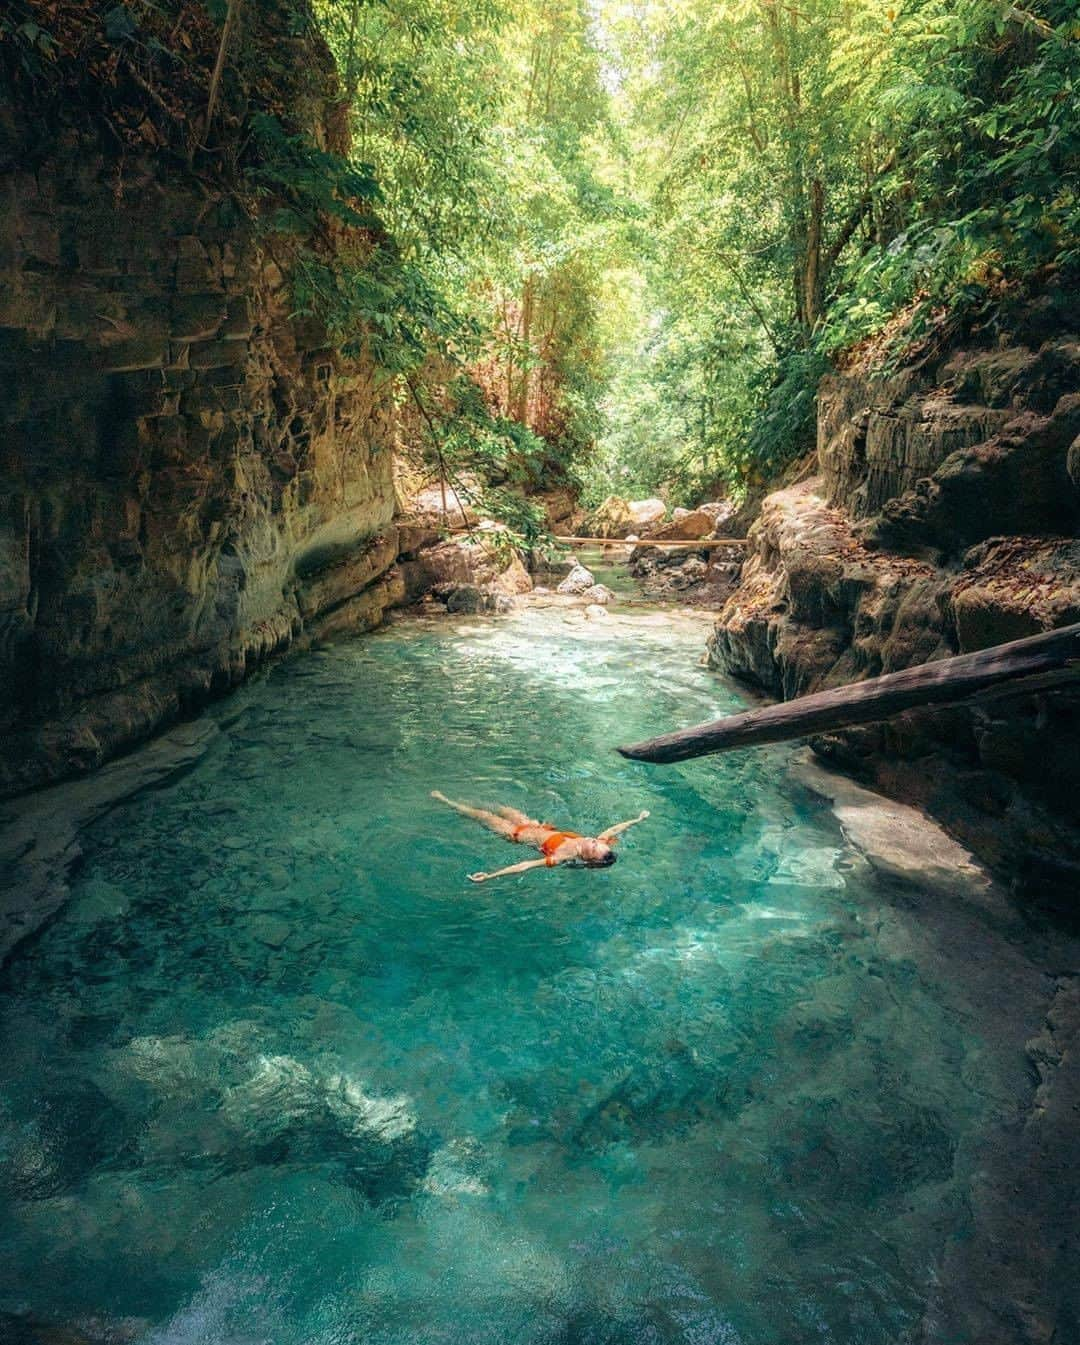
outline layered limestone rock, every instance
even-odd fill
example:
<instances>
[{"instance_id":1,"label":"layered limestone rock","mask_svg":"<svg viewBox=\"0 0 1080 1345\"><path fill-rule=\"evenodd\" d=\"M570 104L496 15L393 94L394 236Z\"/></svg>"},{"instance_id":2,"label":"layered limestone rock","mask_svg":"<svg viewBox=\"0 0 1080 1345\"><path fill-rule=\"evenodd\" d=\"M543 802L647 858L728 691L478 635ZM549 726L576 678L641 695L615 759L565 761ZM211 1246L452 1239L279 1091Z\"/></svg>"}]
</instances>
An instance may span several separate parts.
<instances>
[{"instance_id":1,"label":"layered limestone rock","mask_svg":"<svg viewBox=\"0 0 1080 1345\"><path fill-rule=\"evenodd\" d=\"M428 593L449 601L455 589L465 585L509 598L529 592L534 585L518 552L497 542L495 530L478 529L469 535L439 540L420 547L401 560L400 567L406 600L415 602Z\"/></svg>"},{"instance_id":2,"label":"layered limestone rock","mask_svg":"<svg viewBox=\"0 0 1080 1345\"><path fill-rule=\"evenodd\" d=\"M989 532L1011 532L1017 514L1036 512L1047 529L1072 525L1076 503L1066 498L1066 509L1059 510L1055 492L1067 472L1059 440L1076 422L1076 400L1080 347L1075 336L1061 335L1033 346L1023 344L953 352L881 379L865 373L830 375L819 391L818 456L826 498L856 519L866 519L926 493L930 480L946 497L974 475L981 490L1001 487L1002 496L994 501L1003 512ZM969 501L957 499L950 522L965 527ZM1003 475L991 473L995 449ZM1010 495L1017 484L1023 492L1014 503ZM951 548L954 538L945 535L941 543Z\"/></svg>"},{"instance_id":3,"label":"layered limestone rock","mask_svg":"<svg viewBox=\"0 0 1080 1345\"><path fill-rule=\"evenodd\" d=\"M31 149L33 108L0 107L0 445L0 681L6 692L0 712L0 794L36 786L96 765L206 696L235 682L300 635L369 627L402 592L400 582L383 578L397 555L391 457L393 426L371 365L343 355L317 320L295 320L288 247L236 209L229 180L189 170L167 154L116 148L90 109L43 152ZM328 71L328 56L309 41L302 52L309 69ZM332 109L310 129L323 144L332 138ZM316 116L316 105L306 98L302 116Z\"/></svg>"},{"instance_id":4,"label":"layered limestone rock","mask_svg":"<svg viewBox=\"0 0 1080 1345\"><path fill-rule=\"evenodd\" d=\"M1080 621L1080 492L1069 476L1069 453L1080 432L1080 342L1061 333L1050 339L955 352L879 381L861 372L830 376L821 390L817 475L765 498L737 588L721 612L709 651L714 665L785 699ZM1080 871L1078 767L1080 759L1080 694L1060 691L959 709L923 711L814 742L817 751L936 813L981 856L1012 871L1045 901L1068 900Z\"/></svg>"}]
</instances>

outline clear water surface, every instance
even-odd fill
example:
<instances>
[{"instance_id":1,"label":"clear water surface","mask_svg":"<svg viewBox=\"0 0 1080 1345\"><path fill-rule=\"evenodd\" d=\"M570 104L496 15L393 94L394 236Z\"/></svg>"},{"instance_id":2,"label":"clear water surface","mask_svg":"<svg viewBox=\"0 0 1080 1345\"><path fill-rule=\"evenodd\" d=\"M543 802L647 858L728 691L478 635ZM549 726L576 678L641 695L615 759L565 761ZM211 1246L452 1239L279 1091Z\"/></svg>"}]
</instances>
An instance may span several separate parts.
<instances>
[{"instance_id":1,"label":"clear water surface","mask_svg":"<svg viewBox=\"0 0 1080 1345\"><path fill-rule=\"evenodd\" d=\"M1007 1103L985 1027L904 907L876 889L822 805L787 778L787 752L747 753L664 769L625 762L612 745L733 708L736 694L697 663L705 632L699 622L646 615L585 622L579 614L534 609L496 624L411 623L280 666L216 710L222 734L192 772L117 809L94 830L67 910L18 955L4 975L0 1064L0 1310L52 1322L119 1322L131 1340L208 1345L488 1345L790 1345L803 1341L893 1345L915 1334L943 1237L964 1227L964 1148ZM477 887L464 874L524 856L429 798L432 787L469 800L507 803L586 832L650 808L609 871L539 871Z\"/></svg>"}]
</instances>

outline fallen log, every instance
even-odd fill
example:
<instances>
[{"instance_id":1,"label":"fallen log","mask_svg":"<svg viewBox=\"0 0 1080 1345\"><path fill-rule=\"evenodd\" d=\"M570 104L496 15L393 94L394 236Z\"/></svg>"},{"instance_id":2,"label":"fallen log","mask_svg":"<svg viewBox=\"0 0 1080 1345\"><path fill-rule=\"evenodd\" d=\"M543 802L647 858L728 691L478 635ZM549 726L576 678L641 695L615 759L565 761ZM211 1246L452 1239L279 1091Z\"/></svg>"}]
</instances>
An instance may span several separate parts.
<instances>
[{"instance_id":1,"label":"fallen log","mask_svg":"<svg viewBox=\"0 0 1080 1345\"><path fill-rule=\"evenodd\" d=\"M964 655L948 658L684 729L617 749L624 757L659 763L668 763L731 749L773 743L884 720L913 708L970 702L1047 689L1080 680L1080 623Z\"/></svg>"},{"instance_id":2,"label":"fallen log","mask_svg":"<svg viewBox=\"0 0 1080 1345\"><path fill-rule=\"evenodd\" d=\"M555 535L554 540L562 544L571 545L594 545L606 547L626 547L630 549L641 547L655 547L669 549L708 549L726 546L739 548L747 545L747 538L708 538L693 540L678 539L670 540L644 538L632 541L620 538L577 537Z\"/></svg>"}]
</instances>

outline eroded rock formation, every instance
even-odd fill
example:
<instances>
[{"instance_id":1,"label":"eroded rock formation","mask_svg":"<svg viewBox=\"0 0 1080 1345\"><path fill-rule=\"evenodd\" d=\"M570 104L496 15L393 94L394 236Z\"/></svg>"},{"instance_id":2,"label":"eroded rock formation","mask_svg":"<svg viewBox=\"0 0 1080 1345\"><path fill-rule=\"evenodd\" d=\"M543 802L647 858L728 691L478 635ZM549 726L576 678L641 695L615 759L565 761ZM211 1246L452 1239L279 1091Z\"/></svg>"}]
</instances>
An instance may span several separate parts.
<instances>
[{"instance_id":1,"label":"eroded rock formation","mask_svg":"<svg viewBox=\"0 0 1080 1345\"><path fill-rule=\"evenodd\" d=\"M154 127L138 108L114 112L109 128L99 106L74 106L43 148L34 131L35 107L24 102L0 106L0 436L4 487L0 503L0 794L38 785L98 764L210 693L229 685L299 636L370 627L404 591L391 569L397 553L391 464L393 429L375 370L363 359L345 357L318 320L295 320L288 241L267 232L235 203L236 180L217 167L191 166L156 145ZM312 39L273 34L301 81L275 89L282 116L326 146L336 135L329 55ZM285 22L269 4L260 8L259 24Z\"/></svg>"},{"instance_id":2,"label":"eroded rock formation","mask_svg":"<svg viewBox=\"0 0 1080 1345\"><path fill-rule=\"evenodd\" d=\"M923 362L882 380L860 370L827 378L819 399L818 475L765 498L739 586L720 614L710 651L714 664L784 699L1080 621L1080 493L1069 474L1069 458L1080 432L1080 339L1060 333L1044 340L1047 310L1038 306L1009 337ZM924 711L815 742L817 750L938 814L981 855L1019 875L1036 896L1068 901L1079 871L1077 766L1080 750L1076 693L1057 692L957 710Z\"/></svg>"}]
</instances>

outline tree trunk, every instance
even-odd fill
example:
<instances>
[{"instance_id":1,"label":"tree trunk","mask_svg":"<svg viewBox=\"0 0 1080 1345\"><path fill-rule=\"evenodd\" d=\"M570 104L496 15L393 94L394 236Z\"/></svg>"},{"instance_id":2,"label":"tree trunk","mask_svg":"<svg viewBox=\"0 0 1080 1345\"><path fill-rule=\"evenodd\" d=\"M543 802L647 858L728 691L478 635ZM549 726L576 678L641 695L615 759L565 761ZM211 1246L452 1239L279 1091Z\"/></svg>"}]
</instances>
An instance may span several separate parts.
<instances>
[{"instance_id":1,"label":"tree trunk","mask_svg":"<svg viewBox=\"0 0 1080 1345\"><path fill-rule=\"evenodd\" d=\"M815 177L811 183L808 222L803 269L803 282L804 298L803 303L805 324L809 331L813 331L820 316L822 287L821 264L822 236L824 209L824 190L820 179Z\"/></svg>"},{"instance_id":2,"label":"tree trunk","mask_svg":"<svg viewBox=\"0 0 1080 1345\"><path fill-rule=\"evenodd\" d=\"M535 281L531 272L525 279L522 297L521 342L523 353L522 367L518 384L516 405L511 409L511 416L524 426L528 424L530 381L530 345L535 299Z\"/></svg>"},{"instance_id":3,"label":"tree trunk","mask_svg":"<svg viewBox=\"0 0 1080 1345\"><path fill-rule=\"evenodd\" d=\"M883 720L913 708L969 702L1042 689L1080 680L1080 624L1076 624L973 653L937 661L761 709L756 709L617 749L625 757L653 762L668 763L735 748L773 743Z\"/></svg>"},{"instance_id":4,"label":"tree trunk","mask_svg":"<svg viewBox=\"0 0 1080 1345\"><path fill-rule=\"evenodd\" d=\"M209 91L203 131L201 139L204 146L207 142L216 107L221 82L229 46L239 11L241 0L228 0L227 10L220 39Z\"/></svg>"}]
</instances>

